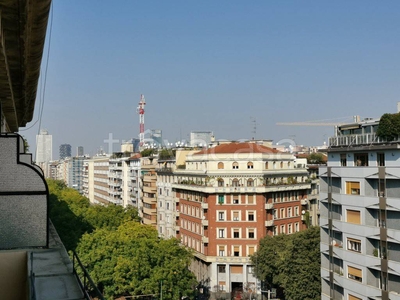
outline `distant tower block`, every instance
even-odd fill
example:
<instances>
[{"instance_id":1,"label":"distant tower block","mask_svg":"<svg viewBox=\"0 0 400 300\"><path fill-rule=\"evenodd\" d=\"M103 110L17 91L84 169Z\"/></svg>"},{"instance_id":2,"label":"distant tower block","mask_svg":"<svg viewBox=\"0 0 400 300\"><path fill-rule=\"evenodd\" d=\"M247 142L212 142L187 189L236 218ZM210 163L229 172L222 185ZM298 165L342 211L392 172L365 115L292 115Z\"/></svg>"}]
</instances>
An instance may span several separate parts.
<instances>
[{"instance_id":1,"label":"distant tower block","mask_svg":"<svg viewBox=\"0 0 400 300\"><path fill-rule=\"evenodd\" d=\"M77 156L84 156L84 147L82 146L78 146L77 149Z\"/></svg>"},{"instance_id":2,"label":"distant tower block","mask_svg":"<svg viewBox=\"0 0 400 300\"><path fill-rule=\"evenodd\" d=\"M141 98L139 104L137 108L137 112L139 115L140 132L139 134L140 146L143 146L144 142L144 115L145 111L144 108L146 104L145 99L143 94L142 93Z\"/></svg>"}]
</instances>

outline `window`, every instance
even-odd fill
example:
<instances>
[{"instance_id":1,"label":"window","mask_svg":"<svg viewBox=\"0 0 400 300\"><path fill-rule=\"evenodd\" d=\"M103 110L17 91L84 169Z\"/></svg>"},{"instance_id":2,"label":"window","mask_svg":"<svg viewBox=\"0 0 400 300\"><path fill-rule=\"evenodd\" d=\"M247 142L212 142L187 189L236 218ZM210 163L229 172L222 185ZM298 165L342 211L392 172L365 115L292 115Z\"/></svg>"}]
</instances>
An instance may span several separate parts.
<instances>
[{"instance_id":1,"label":"window","mask_svg":"<svg viewBox=\"0 0 400 300\"><path fill-rule=\"evenodd\" d=\"M288 224L288 234L291 234L292 232L292 224Z\"/></svg>"},{"instance_id":2,"label":"window","mask_svg":"<svg viewBox=\"0 0 400 300\"><path fill-rule=\"evenodd\" d=\"M220 221L224 221L225 219L225 212L223 212L219 211L218 214L218 220Z\"/></svg>"},{"instance_id":3,"label":"window","mask_svg":"<svg viewBox=\"0 0 400 300\"><path fill-rule=\"evenodd\" d=\"M282 225L280 227L280 233L285 233L285 227L286 226Z\"/></svg>"},{"instance_id":4,"label":"window","mask_svg":"<svg viewBox=\"0 0 400 300\"><path fill-rule=\"evenodd\" d=\"M285 210L286 209L282 208L280 210L280 218L285 218Z\"/></svg>"},{"instance_id":5,"label":"window","mask_svg":"<svg viewBox=\"0 0 400 300\"><path fill-rule=\"evenodd\" d=\"M255 246L248 246L248 255L253 255L255 251ZM253 274L253 269L252 267L249 271L250 274Z\"/></svg>"},{"instance_id":6,"label":"window","mask_svg":"<svg viewBox=\"0 0 400 300\"><path fill-rule=\"evenodd\" d=\"M167 210L171 209L170 208L170 203L167 202Z\"/></svg>"},{"instance_id":7,"label":"window","mask_svg":"<svg viewBox=\"0 0 400 300\"><path fill-rule=\"evenodd\" d=\"M247 180L247 186L249 187L253 187L254 185L254 180L250 178L250 179Z\"/></svg>"},{"instance_id":8,"label":"window","mask_svg":"<svg viewBox=\"0 0 400 300\"><path fill-rule=\"evenodd\" d=\"M162 195L162 188L160 188L159 191L159 195Z\"/></svg>"},{"instance_id":9,"label":"window","mask_svg":"<svg viewBox=\"0 0 400 300\"><path fill-rule=\"evenodd\" d=\"M283 162L280 162L280 168L283 169Z\"/></svg>"},{"instance_id":10,"label":"window","mask_svg":"<svg viewBox=\"0 0 400 300\"><path fill-rule=\"evenodd\" d=\"M386 182L385 179L379 179L378 186L378 193L379 197L385 197L386 186Z\"/></svg>"},{"instance_id":11,"label":"window","mask_svg":"<svg viewBox=\"0 0 400 300\"><path fill-rule=\"evenodd\" d=\"M368 166L368 153L358 153L354 154L354 162L355 166Z\"/></svg>"},{"instance_id":12,"label":"window","mask_svg":"<svg viewBox=\"0 0 400 300\"><path fill-rule=\"evenodd\" d=\"M234 246L233 249L233 256L240 256L240 246Z\"/></svg>"},{"instance_id":13,"label":"window","mask_svg":"<svg viewBox=\"0 0 400 300\"><path fill-rule=\"evenodd\" d=\"M239 199L238 198L234 198L233 200L233 204L239 204Z\"/></svg>"},{"instance_id":14,"label":"window","mask_svg":"<svg viewBox=\"0 0 400 300\"><path fill-rule=\"evenodd\" d=\"M239 229L233 229L233 238L240 238L240 233Z\"/></svg>"},{"instance_id":15,"label":"window","mask_svg":"<svg viewBox=\"0 0 400 300\"><path fill-rule=\"evenodd\" d=\"M254 167L252 162L248 162L247 164L247 168L249 169L253 169L253 167Z\"/></svg>"},{"instance_id":16,"label":"window","mask_svg":"<svg viewBox=\"0 0 400 300\"><path fill-rule=\"evenodd\" d=\"M346 182L346 194L353 195L360 195L360 182Z\"/></svg>"},{"instance_id":17,"label":"window","mask_svg":"<svg viewBox=\"0 0 400 300\"><path fill-rule=\"evenodd\" d=\"M254 204L254 195L248 195L248 204Z\"/></svg>"},{"instance_id":18,"label":"window","mask_svg":"<svg viewBox=\"0 0 400 300\"><path fill-rule=\"evenodd\" d=\"M223 204L224 202L224 195L218 195L218 204Z\"/></svg>"},{"instance_id":19,"label":"window","mask_svg":"<svg viewBox=\"0 0 400 300\"><path fill-rule=\"evenodd\" d=\"M223 162L219 162L218 165L218 169L224 169L224 163Z\"/></svg>"},{"instance_id":20,"label":"window","mask_svg":"<svg viewBox=\"0 0 400 300\"><path fill-rule=\"evenodd\" d=\"M225 256L225 246L219 246L218 250L219 248L219 256Z\"/></svg>"},{"instance_id":21,"label":"window","mask_svg":"<svg viewBox=\"0 0 400 300\"><path fill-rule=\"evenodd\" d=\"M224 180L220 178L218 180L218 187L223 187L224 185Z\"/></svg>"},{"instance_id":22,"label":"window","mask_svg":"<svg viewBox=\"0 0 400 300\"><path fill-rule=\"evenodd\" d=\"M377 162L378 166L385 166L385 154L383 153L377 153Z\"/></svg>"},{"instance_id":23,"label":"window","mask_svg":"<svg viewBox=\"0 0 400 300\"><path fill-rule=\"evenodd\" d=\"M254 214L254 212L248 212L248 221L255 221Z\"/></svg>"},{"instance_id":24,"label":"window","mask_svg":"<svg viewBox=\"0 0 400 300\"><path fill-rule=\"evenodd\" d=\"M299 232L299 223L295 223L295 232Z\"/></svg>"},{"instance_id":25,"label":"window","mask_svg":"<svg viewBox=\"0 0 400 300\"><path fill-rule=\"evenodd\" d=\"M238 211L234 211L233 214L233 221L239 221L240 220L239 217L239 212Z\"/></svg>"},{"instance_id":26,"label":"window","mask_svg":"<svg viewBox=\"0 0 400 300\"><path fill-rule=\"evenodd\" d=\"M232 168L235 169L239 169L239 164L236 162L235 161L232 165Z\"/></svg>"},{"instance_id":27,"label":"window","mask_svg":"<svg viewBox=\"0 0 400 300\"><path fill-rule=\"evenodd\" d=\"M349 266L348 265L348 270L347 268L348 274L348 278L362 282L362 270L360 269Z\"/></svg>"},{"instance_id":28,"label":"window","mask_svg":"<svg viewBox=\"0 0 400 300\"><path fill-rule=\"evenodd\" d=\"M255 238L255 230L253 229L248 229L248 238L253 239Z\"/></svg>"},{"instance_id":29,"label":"window","mask_svg":"<svg viewBox=\"0 0 400 300\"><path fill-rule=\"evenodd\" d=\"M277 219L277 211L275 208L273 211L273 219Z\"/></svg>"},{"instance_id":30,"label":"window","mask_svg":"<svg viewBox=\"0 0 400 300\"><path fill-rule=\"evenodd\" d=\"M224 265L218 265L218 273L226 273L226 266Z\"/></svg>"},{"instance_id":31,"label":"window","mask_svg":"<svg viewBox=\"0 0 400 300\"><path fill-rule=\"evenodd\" d=\"M218 229L218 237L220 238L224 238L225 236L225 229Z\"/></svg>"},{"instance_id":32,"label":"window","mask_svg":"<svg viewBox=\"0 0 400 300\"><path fill-rule=\"evenodd\" d=\"M292 217L292 209L290 206L287 210L287 213L289 218Z\"/></svg>"},{"instance_id":33,"label":"window","mask_svg":"<svg viewBox=\"0 0 400 300\"><path fill-rule=\"evenodd\" d=\"M235 187L239 187L240 185L239 184L239 180L235 178L235 179L232 180L232 186Z\"/></svg>"},{"instance_id":34,"label":"window","mask_svg":"<svg viewBox=\"0 0 400 300\"><path fill-rule=\"evenodd\" d=\"M350 223L357 224L361 224L360 211L351 210L347 210L347 222Z\"/></svg>"},{"instance_id":35,"label":"window","mask_svg":"<svg viewBox=\"0 0 400 300\"><path fill-rule=\"evenodd\" d=\"M346 154L340 154L340 160L341 166L347 166L347 161Z\"/></svg>"},{"instance_id":36,"label":"window","mask_svg":"<svg viewBox=\"0 0 400 300\"><path fill-rule=\"evenodd\" d=\"M296 206L295 209L295 216L298 216L299 214L299 207Z\"/></svg>"},{"instance_id":37,"label":"window","mask_svg":"<svg viewBox=\"0 0 400 300\"><path fill-rule=\"evenodd\" d=\"M351 251L360 252L361 252L361 241L356 239L348 238L347 239L347 249Z\"/></svg>"},{"instance_id":38,"label":"window","mask_svg":"<svg viewBox=\"0 0 400 300\"><path fill-rule=\"evenodd\" d=\"M268 169L269 167L268 162L265 162L265 169Z\"/></svg>"}]
</instances>

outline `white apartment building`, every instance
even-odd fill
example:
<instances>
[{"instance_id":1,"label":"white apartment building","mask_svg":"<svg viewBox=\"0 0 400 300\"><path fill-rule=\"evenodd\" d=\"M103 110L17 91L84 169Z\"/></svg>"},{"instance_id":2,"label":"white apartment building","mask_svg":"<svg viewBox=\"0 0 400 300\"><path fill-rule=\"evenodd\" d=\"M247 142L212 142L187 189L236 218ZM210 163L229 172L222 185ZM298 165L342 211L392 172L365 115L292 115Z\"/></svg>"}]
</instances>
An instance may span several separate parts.
<instances>
[{"instance_id":1,"label":"white apartment building","mask_svg":"<svg viewBox=\"0 0 400 300\"><path fill-rule=\"evenodd\" d=\"M140 154L137 154L132 156L129 160L130 180L130 196L129 194L130 201L130 205L135 206L133 207L138 207L140 200L140 195L141 195L140 191L141 171Z\"/></svg>"},{"instance_id":2,"label":"white apartment building","mask_svg":"<svg viewBox=\"0 0 400 300\"><path fill-rule=\"evenodd\" d=\"M52 135L49 134L47 130L40 130L40 131L39 135L36 135L36 163L47 163L51 161L52 161Z\"/></svg>"},{"instance_id":3,"label":"white apartment building","mask_svg":"<svg viewBox=\"0 0 400 300\"><path fill-rule=\"evenodd\" d=\"M329 138L327 167L320 167L320 202L322 299L371 300L400 300L400 157L399 138L391 141L379 138L376 134L380 119L366 120L338 126L334 137Z\"/></svg>"}]
</instances>

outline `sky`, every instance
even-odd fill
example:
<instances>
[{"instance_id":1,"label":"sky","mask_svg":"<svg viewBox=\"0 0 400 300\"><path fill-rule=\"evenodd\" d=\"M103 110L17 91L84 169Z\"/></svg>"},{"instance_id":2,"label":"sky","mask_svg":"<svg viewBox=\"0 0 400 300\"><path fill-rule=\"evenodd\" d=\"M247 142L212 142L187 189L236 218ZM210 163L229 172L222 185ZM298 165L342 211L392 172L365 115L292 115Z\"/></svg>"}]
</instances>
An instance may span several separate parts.
<instances>
[{"instance_id":1,"label":"sky","mask_svg":"<svg viewBox=\"0 0 400 300\"><path fill-rule=\"evenodd\" d=\"M212 131L217 139L239 140L246 139L271 139L275 143L289 138L299 145L322 145L334 132L334 126L277 126L277 122L296 122L317 121L335 123L352 120L352 116L379 118L384 113L395 113L400 99L400 1L308 1L226 0L179 1L93 0L77 1L53 0L46 39L34 118L19 133L27 138L33 153L35 146L35 137L41 127L53 135L53 159L58 159L60 144L71 144L75 156L77 146L83 146L86 154L93 155L101 148L107 150L106 139L112 134L113 139L121 141L139 137L139 117L136 111L141 93L146 97L145 129L161 129L165 140L172 142L189 138L190 131ZM117 142L113 151L120 151Z\"/></svg>"}]
</instances>

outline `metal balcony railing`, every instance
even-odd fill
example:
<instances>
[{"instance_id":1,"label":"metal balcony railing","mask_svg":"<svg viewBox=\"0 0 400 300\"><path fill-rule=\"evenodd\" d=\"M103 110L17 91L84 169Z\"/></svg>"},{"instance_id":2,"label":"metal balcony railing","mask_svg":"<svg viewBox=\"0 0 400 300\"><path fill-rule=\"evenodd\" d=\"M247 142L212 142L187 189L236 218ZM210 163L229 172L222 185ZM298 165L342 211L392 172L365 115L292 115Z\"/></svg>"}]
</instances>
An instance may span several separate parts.
<instances>
[{"instance_id":1,"label":"metal balcony railing","mask_svg":"<svg viewBox=\"0 0 400 300\"><path fill-rule=\"evenodd\" d=\"M73 271L84 294L85 299L89 300L94 299L105 300L105 299L93 281L85 267L83 265L75 251L72 251L73 263Z\"/></svg>"},{"instance_id":2,"label":"metal balcony railing","mask_svg":"<svg viewBox=\"0 0 400 300\"><path fill-rule=\"evenodd\" d=\"M347 135L331 137L329 139L329 147L347 146L366 145L371 144L394 143L400 142L400 138L390 140L378 137L375 133L371 133L369 134L365 134Z\"/></svg>"}]
</instances>

